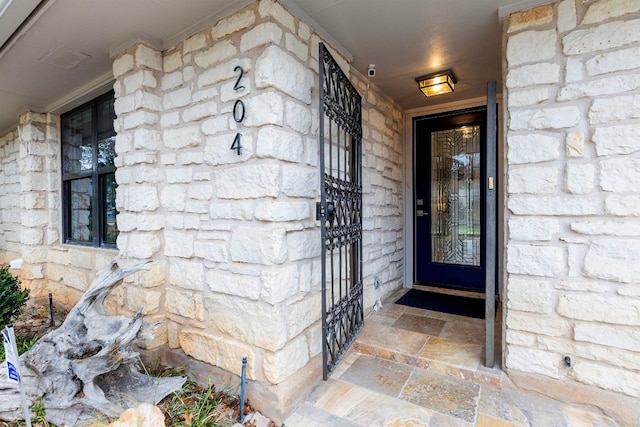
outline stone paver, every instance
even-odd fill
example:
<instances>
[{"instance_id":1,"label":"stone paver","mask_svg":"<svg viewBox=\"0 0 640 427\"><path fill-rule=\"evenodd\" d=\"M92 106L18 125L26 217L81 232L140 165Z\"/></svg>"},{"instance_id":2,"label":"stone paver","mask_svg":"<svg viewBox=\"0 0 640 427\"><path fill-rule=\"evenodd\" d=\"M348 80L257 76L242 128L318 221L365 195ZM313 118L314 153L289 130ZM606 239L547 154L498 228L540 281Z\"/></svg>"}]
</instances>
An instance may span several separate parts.
<instances>
[{"instance_id":1,"label":"stone paver","mask_svg":"<svg viewBox=\"0 0 640 427\"><path fill-rule=\"evenodd\" d=\"M309 397L285 422L286 427L330 426L343 427L367 426L440 427L529 427L568 426L609 427L618 425L610 418L583 408L513 389L499 368L489 369L482 366L483 349L482 342L476 338L479 321L458 316L401 306L393 303L404 290L400 290L387 299L381 311L367 316L364 329L327 382L322 383Z\"/></svg>"}]
</instances>

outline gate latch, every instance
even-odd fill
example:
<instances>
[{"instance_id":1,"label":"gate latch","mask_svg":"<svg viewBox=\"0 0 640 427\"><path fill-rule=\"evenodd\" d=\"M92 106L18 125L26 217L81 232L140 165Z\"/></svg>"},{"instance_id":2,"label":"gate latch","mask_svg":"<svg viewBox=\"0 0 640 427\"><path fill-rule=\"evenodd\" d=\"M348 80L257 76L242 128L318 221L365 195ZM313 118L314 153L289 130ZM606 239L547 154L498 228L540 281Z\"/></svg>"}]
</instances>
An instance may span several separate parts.
<instances>
[{"instance_id":1,"label":"gate latch","mask_svg":"<svg viewBox=\"0 0 640 427\"><path fill-rule=\"evenodd\" d=\"M335 205L331 202L327 202L326 205L321 202L316 202L316 220L328 219L332 218L335 212Z\"/></svg>"},{"instance_id":2,"label":"gate latch","mask_svg":"<svg viewBox=\"0 0 640 427\"><path fill-rule=\"evenodd\" d=\"M325 218L326 216L326 211L325 206L321 203L323 202L316 202L316 220L320 220Z\"/></svg>"}]
</instances>

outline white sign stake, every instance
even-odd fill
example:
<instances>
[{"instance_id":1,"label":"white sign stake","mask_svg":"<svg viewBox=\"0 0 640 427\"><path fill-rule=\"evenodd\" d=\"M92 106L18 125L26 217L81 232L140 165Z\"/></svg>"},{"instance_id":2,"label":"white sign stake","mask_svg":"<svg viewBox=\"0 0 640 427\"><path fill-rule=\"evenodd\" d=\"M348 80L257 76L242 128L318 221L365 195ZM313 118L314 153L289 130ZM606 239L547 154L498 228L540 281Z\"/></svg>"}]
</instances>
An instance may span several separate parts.
<instances>
[{"instance_id":1,"label":"white sign stake","mask_svg":"<svg viewBox=\"0 0 640 427\"><path fill-rule=\"evenodd\" d=\"M31 427L31 418L29 409L24 391L20 382L19 358L13 325L9 325L2 331L7 369L7 376L9 380L18 384L25 420L27 427Z\"/></svg>"}]
</instances>

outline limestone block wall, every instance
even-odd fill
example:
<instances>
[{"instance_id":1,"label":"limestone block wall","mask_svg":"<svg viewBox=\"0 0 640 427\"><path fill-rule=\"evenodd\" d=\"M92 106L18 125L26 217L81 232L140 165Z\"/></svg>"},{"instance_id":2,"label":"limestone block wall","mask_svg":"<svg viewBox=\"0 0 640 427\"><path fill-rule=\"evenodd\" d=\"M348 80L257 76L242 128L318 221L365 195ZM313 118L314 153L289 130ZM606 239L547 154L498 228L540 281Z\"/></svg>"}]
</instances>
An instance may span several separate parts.
<instances>
[{"instance_id":1,"label":"limestone block wall","mask_svg":"<svg viewBox=\"0 0 640 427\"><path fill-rule=\"evenodd\" d=\"M46 247L59 239L58 229L59 219L58 211L60 196L59 185L60 181L59 170L56 153L58 129L58 117L53 115L26 111L20 118L18 129L19 154L17 164L17 172L20 183L20 227L15 230L20 233L21 250L20 254L24 262L21 273L22 280L30 280L29 286L37 296L43 294L44 281L47 258Z\"/></svg>"},{"instance_id":2,"label":"limestone block wall","mask_svg":"<svg viewBox=\"0 0 640 427\"><path fill-rule=\"evenodd\" d=\"M117 256L117 251L103 250L61 245L61 195L59 117L53 114L27 111L20 115L18 127L0 139L0 149L2 153L0 176L0 213L2 220L0 226L0 261L7 263L13 259L21 257L24 262L19 274L24 285L30 287L32 297L44 297L51 291L56 302L73 305L88 286L96 273L107 265L110 260Z\"/></svg>"},{"instance_id":3,"label":"limestone block wall","mask_svg":"<svg viewBox=\"0 0 640 427\"><path fill-rule=\"evenodd\" d=\"M269 384L279 384L319 353L318 326L319 310L319 233L312 209L316 199L319 179L315 165L316 147L313 143L312 94L313 80L309 48L311 31L275 2L258 2L162 53L144 44L135 45L114 60L116 105L117 199L119 235L117 244L122 258L151 259L154 270L143 282L127 287L124 299L127 310L142 304L147 312L165 316L169 348L182 350L191 357L240 375L242 355L248 356L247 378ZM241 149L230 149L239 133Z\"/></svg>"},{"instance_id":4,"label":"limestone block wall","mask_svg":"<svg viewBox=\"0 0 640 427\"><path fill-rule=\"evenodd\" d=\"M362 97L363 125L363 266L365 307L371 307L378 298L382 298L391 291L402 285L404 274L404 264L403 253L404 243L403 179L404 175L403 150L403 127L404 114L402 109L374 86L366 77L352 69L351 80ZM377 289L373 286L377 278L382 286Z\"/></svg>"},{"instance_id":5,"label":"limestone block wall","mask_svg":"<svg viewBox=\"0 0 640 427\"><path fill-rule=\"evenodd\" d=\"M151 320L163 321L148 349L156 354L185 355L179 362L188 362L205 380L211 372L223 380L240 374L242 356L248 356L249 397L263 405L261 411L277 419L300 400L321 377L320 227L315 218L315 203L319 200L318 117L318 46L322 36L274 0L258 1L164 51L144 42L134 44L113 58L115 109L118 228L117 251L62 244L59 116L46 113L24 112L17 129L0 138L0 255L8 261L19 256L25 260L21 277L38 297L52 292L57 301L73 305L97 273L114 258L124 265L140 260L150 260L150 271L129 278L106 303L114 313L131 313L141 307ZM334 56L363 96L363 132L364 230L363 245L365 310L402 283L403 262L402 111L333 49Z\"/></svg>"},{"instance_id":6,"label":"limestone block wall","mask_svg":"<svg viewBox=\"0 0 640 427\"><path fill-rule=\"evenodd\" d=\"M640 10L639 3L620 0L564 1L511 15L505 26L506 51L507 153L506 319L505 367L513 379L529 376L517 383L563 398L596 404L629 420L639 420L637 399L640 395L640 281L638 274L640 198ZM565 355L571 358L571 366L565 363Z\"/></svg>"},{"instance_id":7,"label":"limestone block wall","mask_svg":"<svg viewBox=\"0 0 640 427\"><path fill-rule=\"evenodd\" d=\"M118 249L124 260L150 259L152 271L129 281L115 310L131 311L142 305L147 314L167 322L150 349L168 343L168 348L239 376L242 356L248 356L247 377L252 380L249 392L266 406L262 410L276 417L304 396L304 390L321 378L320 226L315 219L315 203L319 200L318 129L318 34L275 1L265 0L252 4L163 52L145 44L135 44L114 58L117 169ZM402 195L401 110L371 86L336 53L337 59L365 96L363 103L365 236L364 245L366 307L371 307L376 300L402 283ZM374 276L380 279L383 288L373 289Z\"/></svg>"},{"instance_id":8,"label":"limestone block wall","mask_svg":"<svg viewBox=\"0 0 640 427\"><path fill-rule=\"evenodd\" d=\"M0 138L0 205L3 209L0 209L0 262L6 263L19 257L20 249L20 176L18 172L19 143L17 129L8 133Z\"/></svg>"}]
</instances>

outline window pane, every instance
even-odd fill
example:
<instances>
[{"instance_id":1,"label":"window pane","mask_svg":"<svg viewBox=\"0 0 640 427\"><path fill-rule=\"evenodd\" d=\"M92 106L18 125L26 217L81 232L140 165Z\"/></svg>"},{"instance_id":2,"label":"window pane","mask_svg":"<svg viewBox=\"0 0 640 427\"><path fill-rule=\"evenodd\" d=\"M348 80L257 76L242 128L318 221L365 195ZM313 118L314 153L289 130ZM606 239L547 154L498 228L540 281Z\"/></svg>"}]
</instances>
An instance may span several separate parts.
<instances>
[{"instance_id":1,"label":"window pane","mask_svg":"<svg viewBox=\"0 0 640 427\"><path fill-rule=\"evenodd\" d=\"M62 121L62 155L63 173L78 173L91 171L93 167L93 154L91 141L92 137L91 108L92 107L88 106L70 115L64 117Z\"/></svg>"},{"instance_id":2,"label":"window pane","mask_svg":"<svg viewBox=\"0 0 640 427\"><path fill-rule=\"evenodd\" d=\"M115 117L113 93L108 93L62 116L61 122L63 169L65 232L64 240L71 243L81 243L96 246L115 246L118 231L116 220L115 198L117 185L115 181L115 138L114 123Z\"/></svg>"},{"instance_id":3,"label":"window pane","mask_svg":"<svg viewBox=\"0 0 640 427\"><path fill-rule=\"evenodd\" d=\"M71 181L70 186L70 239L74 241L85 242L91 243L93 239L92 196L92 178L85 178Z\"/></svg>"},{"instance_id":4,"label":"window pane","mask_svg":"<svg viewBox=\"0 0 640 427\"><path fill-rule=\"evenodd\" d=\"M117 214L115 201L117 184L115 180L115 174L108 174L103 176L103 186L104 196L103 203L104 205L103 220L104 227L103 232L103 243L115 245L117 236L119 231L118 230L116 220L116 214Z\"/></svg>"},{"instance_id":5,"label":"window pane","mask_svg":"<svg viewBox=\"0 0 640 427\"><path fill-rule=\"evenodd\" d=\"M98 152L98 167L113 166L114 162L115 152L114 148L115 142L115 132L113 126L113 122L115 118L114 105L114 97L109 97L102 100L97 103L97 130Z\"/></svg>"}]
</instances>

